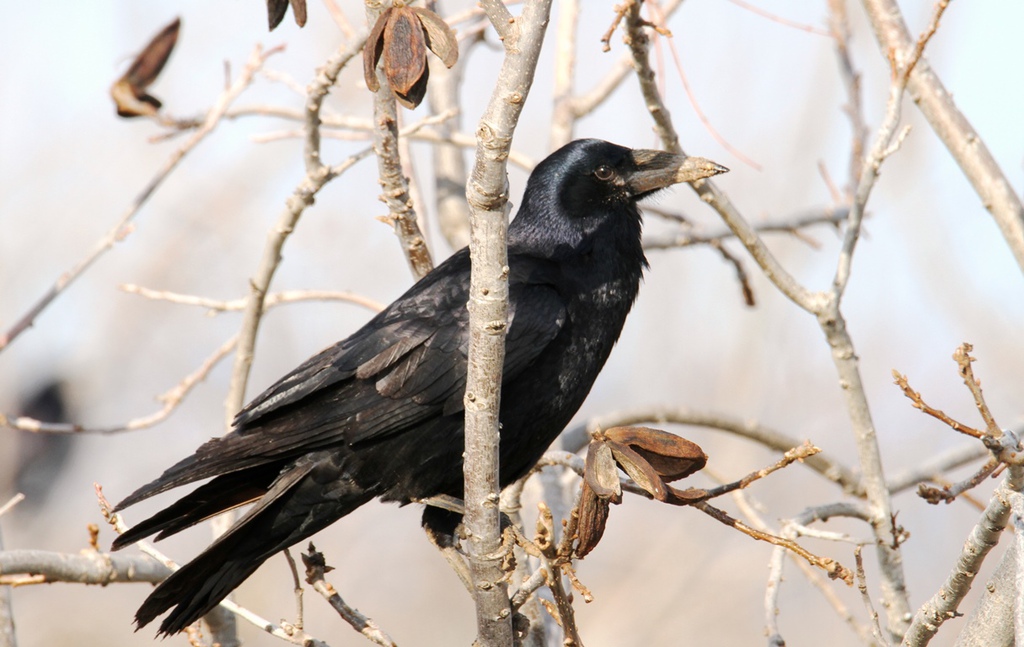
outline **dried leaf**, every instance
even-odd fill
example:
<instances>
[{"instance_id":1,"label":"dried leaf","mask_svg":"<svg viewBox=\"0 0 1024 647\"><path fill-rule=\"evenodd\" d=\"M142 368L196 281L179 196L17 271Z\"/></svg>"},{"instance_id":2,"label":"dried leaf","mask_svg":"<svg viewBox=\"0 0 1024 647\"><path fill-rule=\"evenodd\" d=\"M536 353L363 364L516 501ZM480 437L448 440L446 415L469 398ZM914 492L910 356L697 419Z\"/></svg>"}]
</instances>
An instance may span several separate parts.
<instances>
[{"instance_id":1,"label":"dried leaf","mask_svg":"<svg viewBox=\"0 0 1024 647\"><path fill-rule=\"evenodd\" d=\"M621 502L621 487L618 474L618 470L610 447L604 442L600 440L594 440L589 445L585 463L584 479L591 489L599 498L616 503Z\"/></svg>"},{"instance_id":2,"label":"dried leaf","mask_svg":"<svg viewBox=\"0 0 1024 647\"><path fill-rule=\"evenodd\" d=\"M598 543L603 535L609 514L610 502L599 497L585 480L581 492L579 507L577 542L574 548L575 557L581 558L587 555Z\"/></svg>"},{"instance_id":3,"label":"dried leaf","mask_svg":"<svg viewBox=\"0 0 1024 647\"><path fill-rule=\"evenodd\" d=\"M665 501L668 494L664 483L656 471L646 459L627 445L616 442L609 439L607 443L610 448L617 463L630 477L636 484L660 501Z\"/></svg>"},{"instance_id":4,"label":"dried leaf","mask_svg":"<svg viewBox=\"0 0 1024 647\"><path fill-rule=\"evenodd\" d=\"M176 44L180 28L180 19L176 18L173 22L164 27L147 45L135 59L125 74L115 82L110 91L119 115L127 118L146 115L154 116L162 105L158 99L148 94L146 90L156 79L164 67Z\"/></svg>"},{"instance_id":5,"label":"dried leaf","mask_svg":"<svg viewBox=\"0 0 1024 647\"><path fill-rule=\"evenodd\" d=\"M424 74L426 67L426 47L423 27L416 15L409 7L398 6L393 8L384 30L384 70L392 90L399 95L407 95Z\"/></svg>"},{"instance_id":6,"label":"dried leaf","mask_svg":"<svg viewBox=\"0 0 1024 647\"><path fill-rule=\"evenodd\" d=\"M427 9L419 7L411 7L411 9L419 18L424 30L428 48L441 60L447 68L453 67L458 59L458 43L454 32L445 21L435 13Z\"/></svg>"},{"instance_id":7,"label":"dried leaf","mask_svg":"<svg viewBox=\"0 0 1024 647\"><path fill-rule=\"evenodd\" d=\"M643 427L614 427L603 432L605 437L621 444L627 445L643 457L654 469L666 483L683 478L700 470L706 465L707 456L697 444L681 437L661 430Z\"/></svg>"},{"instance_id":8,"label":"dried leaf","mask_svg":"<svg viewBox=\"0 0 1024 647\"><path fill-rule=\"evenodd\" d=\"M382 56L384 49L384 41L383 36L385 27L392 12L393 8L390 7L381 13L369 34L363 50L364 79L370 91L375 92L379 89L379 85L376 72L376 67Z\"/></svg>"}]
</instances>

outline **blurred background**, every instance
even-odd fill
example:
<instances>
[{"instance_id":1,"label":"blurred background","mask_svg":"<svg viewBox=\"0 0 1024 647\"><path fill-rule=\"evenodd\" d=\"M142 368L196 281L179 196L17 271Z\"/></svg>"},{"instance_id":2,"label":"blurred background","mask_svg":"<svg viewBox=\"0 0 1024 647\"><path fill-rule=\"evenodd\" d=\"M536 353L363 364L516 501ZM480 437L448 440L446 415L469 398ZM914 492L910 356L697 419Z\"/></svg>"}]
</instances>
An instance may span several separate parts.
<instances>
[{"instance_id":1,"label":"blurred background","mask_svg":"<svg viewBox=\"0 0 1024 647\"><path fill-rule=\"evenodd\" d=\"M308 25L300 31L290 17L268 34L260 2L180 0L169 2L17 3L0 23L0 107L0 328L7 329L108 231L183 138L150 142L164 131L150 120L117 118L107 90L154 33L178 15L183 20L178 46L152 91L177 118L202 115L224 87L226 61L235 76L255 44L287 47L266 65L304 86L344 37L322 3L310 0ZM131 233L64 293L0 357L0 410L104 427L157 411L156 396L170 389L235 332L242 316L146 299L118 289L125 283L219 299L244 297L267 234L303 173L301 139L263 137L298 127L267 116L224 121L175 171L144 206ZM958 344L971 341L989 405L1004 428L1024 423L1020 401L1024 279L988 212L909 99L903 117L913 128L901 150L887 161L872 198L844 306L889 474L968 441L915 410L892 383L891 369L905 373L929 403L970 425L982 424L950 356ZM577 420L638 406L675 405L753 420L814 443L856 467L856 455L830 352L816 322L773 289L735 241L726 244L750 273L757 307L745 307L733 267L707 246L650 252L651 269L624 334ZM840 187L846 182L851 136L831 38L792 27L726 0L689 0L667 24L699 108L727 141L762 167L757 170L724 148L698 119L663 39L655 55L684 148L732 168L717 182L752 223L774 222L833 204L820 164ZM578 569L596 599L576 609L587 646L749 645L764 642L763 597L770 549L698 513L632 497L613 509L604 540ZM20 490L29 498L0 520L5 548L75 552L87 547L87 523L98 523L104 547L113 537L97 511L93 482L116 501L223 429L230 360L221 363L163 424L139 432L59 438L39 448L40 438L0 428L0 504ZM467 645L476 633L472 605L461 584L419 530L419 509L373 503L316 537L340 594L404 645ZM289 240L273 288L350 290L386 303L407 289L412 278L377 197L376 165L367 159L324 188ZM1017 82L1017 62L1024 59L1024 3L980 2L951 5L926 56L1019 192L1024 178L1024 85ZM151 586L53 584L12 590L19 646L151 644L153 629L132 634L131 618ZM355 330L370 313L352 304L312 302L276 308L263 320L248 398L307 357ZM903 552L913 608L928 600L944 579L979 513L966 502L931 507L909 491L894 499L899 522L911 533ZM827 603L791 566L782 588L780 627L789 645L860 644ZM576 134L636 147L658 146L635 79L627 79L603 107L580 122ZM770 522L843 497L839 489L795 465L748 490ZM817 245L783 234L766 238L787 269L812 290L830 285L840 243L834 229L821 225L806 232ZM627 50L617 32L605 54L599 41L614 17L610 2L586 2L580 17L576 92L589 90ZM850 2L852 57L863 76L864 115L873 134L884 112L890 73L857 3ZM548 153L555 18L513 148L536 161ZM775 460L775 455L749 442L704 429L668 428L701 444L715 473L733 479ZM237 600L271 620L294 619L292 584L284 558L273 558L237 592ZM481 46L468 59L461 129L472 134L501 60L498 47ZM306 630L336 646L367 644L314 595L306 595ZM357 61L345 70L326 104L333 112L368 117L372 108ZM434 261L451 253L435 224L428 144L412 143ZM759 9L827 31L826 1L753 0ZM286 84L261 76L236 104L301 107L304 99ZM657 207L682 212L706 230L719 229L718 217L683 187L657 197ZM183 563L209 542L209 528L201 527L162 543L163 550ZM337 164L367 142L324 139L323 161ZM931 15L932 2L902 2L912 33L920 33ZM851 545L804 541L810 549L853 566ZM248 645L283 644L240 622L241 635ZM855 591L835 582L832 587L860 617L866 617ZM165 496L128 511L129 524L169 502ZM511 201L518 203L527 174L511 167ZM364 23L362 2L338 0L355 25ZM869 537L857 523L830 522L824 528ZM961 621L952 620L932 644L950 645ZM873 553L865 551L873 598L878 599ZM671 231L675 224L648 217L648 232ZM445 15L471 7L470 2L450 2ZM426 104L405 116L408 124L426 114Z\"/></svg>"}]
</instances>

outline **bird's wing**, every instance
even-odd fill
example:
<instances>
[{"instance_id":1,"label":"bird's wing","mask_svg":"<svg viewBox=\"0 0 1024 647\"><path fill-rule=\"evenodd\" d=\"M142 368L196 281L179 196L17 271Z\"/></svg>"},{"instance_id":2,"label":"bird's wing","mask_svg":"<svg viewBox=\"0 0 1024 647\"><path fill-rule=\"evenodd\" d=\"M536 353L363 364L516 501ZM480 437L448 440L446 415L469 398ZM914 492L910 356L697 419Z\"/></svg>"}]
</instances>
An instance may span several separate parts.
<instances>
[{"instance_id":1,"label":"bird's wing","mask_svg":"<svg viewBox=\"0 0 1024 647\"><path fill-rule=\"evenodd\" d=\"M315 356L258 397L240 413L235 423L245 435L248 427L271 433L295 434L295 442L317 446L340 442L354 444L395 434L432 416L457 414L463 407L469 341L468 290L468 255L458 254L421 282L351 337ZM510 312L503 377L507 380L518 376L539 355L565 324L565 302L549 281L537 277L519 280L515 274L510 282ZM274 420L285 424L262 424ZM313 400L323 400L319 407Z\"/></svg>"},{"instance_id":2,"label":"bird's wing","mask_svg":"<svg viewBox=\"0 0 1024 647\"><path fill-rule=\"evenodd\" d=\"M202 444L195 453L168 469L160 478L136 491L117 506L122 508L163 491L195 481L291 459L308 452L340 445L351 446L399 434L435 417L457 414L463 409L469 339L468 312L466 306L468 287L468 256L464 256L465 268L440 266L442 281L433 272L352 336L311 358L264 392L238 414L233 432ZM565 302L549 281L516 279L510 280L510 325L506 342L505 381L524 373L565 324Z\"/></svg>"}]
</instances>

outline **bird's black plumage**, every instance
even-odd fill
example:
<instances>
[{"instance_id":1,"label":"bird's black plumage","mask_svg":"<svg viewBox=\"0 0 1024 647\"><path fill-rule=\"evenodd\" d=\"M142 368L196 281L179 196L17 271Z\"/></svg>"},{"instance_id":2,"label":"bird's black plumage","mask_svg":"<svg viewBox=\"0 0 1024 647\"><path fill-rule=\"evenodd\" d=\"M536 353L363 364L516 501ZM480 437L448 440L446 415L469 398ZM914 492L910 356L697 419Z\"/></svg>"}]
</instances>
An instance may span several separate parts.
<instances>
[{"instance_id":1,"label":"bird's black plumage","mask_svg":"<svg viewBox=\"0 0 1024 647\"><path fill-rule=\"evenodd\" d=\"M117 539L115 549L157 532L161 539L229 508L256 502L225 535L157 587L135 615L140 627L173 607L159 628L162 633L178 632L205 614L273 554L312 535L373 498L404 503L437 495L462 496L463 411L468 342L469 253L465 248L442 263L353 335L316 355L261 394L239 413L230 434L214 439L118 504L117 510L169 489L211 477L210 481ZM530 177L520 209L508 231L509 311L501 404L500 482L503 487L527 473L580 407L616 341L637 294L645 265L637 200L670 184L707 177L725 170L705 160L625 148L597 140L577 140L541 161Z\"/></svg>"}]
</instances>

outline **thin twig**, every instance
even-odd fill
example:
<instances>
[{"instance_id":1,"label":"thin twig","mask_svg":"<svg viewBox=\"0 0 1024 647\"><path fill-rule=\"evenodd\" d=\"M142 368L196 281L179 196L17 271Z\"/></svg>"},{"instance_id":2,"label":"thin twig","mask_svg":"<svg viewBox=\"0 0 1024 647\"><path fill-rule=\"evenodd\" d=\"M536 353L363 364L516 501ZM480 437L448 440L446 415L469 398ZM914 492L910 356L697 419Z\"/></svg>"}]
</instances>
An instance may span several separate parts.
<instances>
[{"instance_id":1,"label":"thin twig","mask_svg":"<svg viewBox=\"0 0 1024 647\"><path fill-rule=\"evenodd\" d=\"M914 390L909 384L908 378L894 369L892 373L895 384L900 387L906 397L912 401L914 407L944 423L957 432L979 439L985 436L985 432L970 427L950 417L942 411L927 404L923 399L920 393Z\"/></svg>"},{"instance_id":2,"label":"thin twig","mask_svg":"<svg viewBox=\"0 0 1024 647\"><path fill-rule=\"evenodd\" d=\"M872 637L878 644L888 647L892 644L882 631L879 620L879 615L874 608L868 589L862 556L862 546L857 546L854 550L857 587L860 593L861 600L871 619Z\"/></svg>"},{"instance_id":3,"label":"thin twig","mask_svg":"<svg viewBox=\"0 0 1024 647\"><path fill-rule=\"evenodd\" d=\"M326 643L302 631L295 631L293 627L286 627L276 624L237 604L228 599L223 599L218 606L237 616L273 636L304 647L327 647ZM107 522L118 534L122 534L130 528L124 521L120 514L112 512L112 506L105 497L99 484L94 484L95 491L101 514ZM139 541L134 545L143 553L154 559L168 569L168 573L178 570L179 566L175 561L158 550L150 543L146 541Z\"/></svg>"},{"instance_id":4,"label":"thin twig","mask_svg":"<svg viewBox=\"0 0 1024 647\"><path fill-rule=\"evenodd\" d=\"M250 283L250 291L241 327L229 391L225 404L225 417L228 428L243 403L260 322L264 308L264 301L281 258L281 251L288 236L293 230L302 214L313 202L317 193L327 182L338 174L339 170L324 166L320 157L320 110L323 102L344 66L361 51L365 37L361 37L340 48L318 69L307 93L305 159L306 175L289 197L276 225L269 234L260 262Z\"/></svg>"},{"instance_id":5,"label":"thin twig","mask_svg":"<svg viewBox=\"0 0 1024 647\"><path fill-rule=\"evenodd\" d=\"M60 276L47 292L6 332L0 335L0 352L25 330L33 325L40 313L75 280L79 277L99 258L132 233L134 229L132 221L150 198L186 155L210 134L220 122L231 104L250 84L255 75L270 56L282 51L282 47L273 48L264 52L260 46L256 46L238 77L221 95L209 110L202 124L169 158L123 213L116 225L97 242L92 251L69 270Z\"/></svg>"},{"instance_id":6,"label":"thin twig","mask_svg":"<svg viewBox=\"0 0 1024 647\"><path fill-rule=\"evenodd\" d=\"M707 503L699 503L693 506L724 524L734 528L755 539L783 547L806 560L810 564L824 570L830 578L842 580L849 585L853 585L853 573L832 558L819 557L811 553L791 540L755 529L732 517L723 511Z\"/></svg>"},{"instance_id":7,"label":"thin twig","mask_svg":"<svg viewBox=\"0 0 1024 647\"><path fill-rule=\"evenodd\" d=\"M209 375L213 368L235 348L238 339L237 335L230 338L205 359L201 365L172 388L156 398L163 404L160 409L148 415L132 419L120 425L104 427L92 427L74 423L58 423L42 421L27 417L10 417L0 413L0 425L25 431L46 433L65 434L111 434L148 428L168 418L177 408L188 394Z\"/></svg>"},{"instance_id":8,"label":"thin twig","mask_svg":"<svg viewBox=\"0 0 1024 647\"><path fill-rule=\"evenodd\" d=\"M334 587L325 578L325 573L333 569L325 564L323 553L318 553L311 542L307 552L301 555L303 562L306 567L306 581L329 602L343 620L368 639L376 644L386 647L395 647L395 643L373 620L368 618L352 607L345 603Z\"/></svg>"},{"instance_id":9,"label":"thin twig","mask_svg":"<svg viewBox=\"0 0 1024 647\"><path fill-rule=\"evenodd\" d=\"M954 351L953 358L958 366L959 373L972 395L979 413L985 423L987 434L994 439L1000 439L1003 434L1002 430L995 420L983 396L980 381L973 375L972 363L976 359L970 356L973 346L968 343L963 343Z\"/></svg>"},{"instance_id":10,"label":"thin twig","mask_svg":"<svg viewBox=\"0 0 1024 647\"><path fill-rule=\"evenodd\" d=\"M926 59L921 58L916 61L911 70L908 87L914 102L971 183L985 208L992 214L1020 269L1024 272L1024 205L1010 182L981 138L955 104L952 95L944 86ZM862 0L884 58L892 56L898 60L909 60L921 41L911 36L896 0Z\"/></svg>"}]
</instances>

